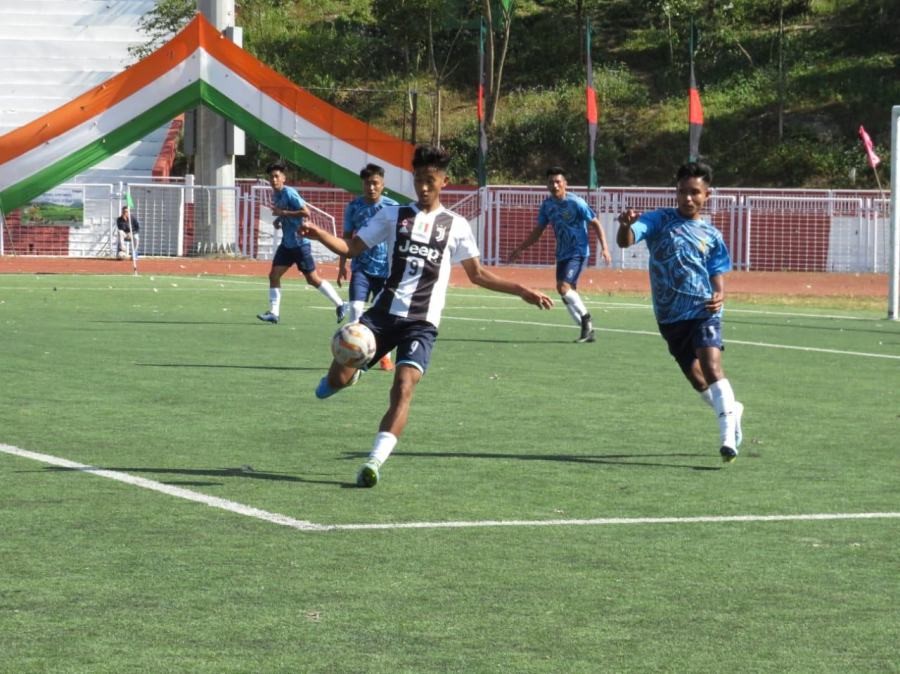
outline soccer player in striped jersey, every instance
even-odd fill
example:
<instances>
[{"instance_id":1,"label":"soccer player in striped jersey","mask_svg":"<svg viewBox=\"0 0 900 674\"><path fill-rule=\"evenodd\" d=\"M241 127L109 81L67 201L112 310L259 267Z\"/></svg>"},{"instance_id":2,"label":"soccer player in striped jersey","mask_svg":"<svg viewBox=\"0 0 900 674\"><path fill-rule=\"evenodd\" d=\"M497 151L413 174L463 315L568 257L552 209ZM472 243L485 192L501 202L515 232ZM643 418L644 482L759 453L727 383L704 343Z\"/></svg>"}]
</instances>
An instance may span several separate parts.
<instances>
[{"instance_id":1,"label":"soccer player in striped jersey","mask_svg":"<svg viewBox=\"0 0 900 674\"><path fill-rule=\"evenodd\" d=\"M553 301L543 293L503 279L482 266L475 238L467 220L442 206L439 195L448 182L447 170L451 157L444 149L430 146L417 146L412 163L417 201L409 205L384 207L360 229L349 242L324 231L307 226L302 229L302 235L318 240L335 253L352 259L381 242L386 242L389 254L389 274L383 289L360 319L376 335L377 349L370 366L396 346L396 365L388 409L381 421L369 457L357 473L357 485L372 488L380 480L380 469L393 450L407 422L414 390L426 371L437 335L453 263L460 263L472 283L493 291L516 295L541 309L552 307ZM326 398L357 381L360 371L333 362L326 376L322 378L316 390L316 397Z\"/></svg>"},{"instance_id":2,"label":"soccer player in striped jersey","mask_svg":"<svg viewBox=\"0 0 900 674\"><path fill-rule=\"evenodd\" d=\"M387 245L383 242L370 248L352 260L349 290L349 309L348 322L352 323L359 319L365 308L365 303L380 292L388 275L388 256ZM390 197L383 196L384 186L384 169L380 166L370 163L359 172L362 183L363 194L350 202L345 209L343 235L346 240L351 241L354 235L365 223L385 206L395 206L400 205ZM338 287L347 278L346 257L340 256L337 279ZM382 357L380 364L381 369L389 371L394 369L389 352Z\"/></svg>"},{"instance_id":3,"label":"soccer player in striped jersey","mask_svg":"<svg viewBox=\"0 0 900 674\"><path fill-rule=\"evenodd\" d=\"M306 203L295 189L286 185L286 166L280 162L273 162L266 169L273 192L273 205L272 212L276 217L275 224L282 229L283 237L273 259L269 275L269 297L270 307L268 311L257 315L259 320L277 325L280 319L281 287L281 278L295 263L309 285L315 288L335 305L338 324L342 321L347 311L343 302L331 284L318 275L314 259L312 255L310 242L298 234L303 221L311 216Z\"/></svg>"},{"instance_id":4,"label":"soccer player in striped jersey","mask_svg":"<svg viewBox=\"0 0 900 674\"><path fill-rule=\"evenodd\" d=\"M626 248L642 240L646 242L650 257L649 270L654 310L660 332L668 344L669 351L690 383L717 415L720 433L720 455L724 461L731 462L737 457L742 438L741 422L744 406L737 400L722 365L723 342L721 332L721 320L724 303L724 276L731 268L730 256L719 231L700 215L710 195L711 170L706 164L691 162L680 167L677 172L676 209L664 208L641 214L628 208L618 216L617 245Z\"/></svg>"},{"instance_id":5,"label":"soccer player in striped jersey","mask_svg":"<svg viewBox=\"0 0 900 674\"><path fill-rule=\"evenodd\" d=\"M524 250L538 241L550 224L553 228L556 240L556 270L557 290L572 318L581 331L577 342L595 342L595 336L591 316L577 291L577 283L581 273L588 263L590 253L588 228L595 230L600 250L599 255L607 265L611 261L605 233L596 214L582 198L567 191L567 181L564 169L555 165L546 171L547 185L550 195L542 202L535 227L526 239L513 249L508 258L509 262L514 262Z\"/></svg>"}]
</instances>

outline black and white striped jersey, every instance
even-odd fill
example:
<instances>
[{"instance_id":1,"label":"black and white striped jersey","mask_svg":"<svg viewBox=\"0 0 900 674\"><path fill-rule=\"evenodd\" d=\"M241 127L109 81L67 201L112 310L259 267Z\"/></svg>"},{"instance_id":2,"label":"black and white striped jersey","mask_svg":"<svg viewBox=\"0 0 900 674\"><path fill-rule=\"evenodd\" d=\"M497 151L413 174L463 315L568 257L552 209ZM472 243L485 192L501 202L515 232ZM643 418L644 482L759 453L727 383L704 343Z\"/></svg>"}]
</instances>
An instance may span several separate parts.
<instances>
[{"instance_id":1,"label":"black and white striped jersey","mask_svg":"<svg viewBox=\"0 0 900 674\"><path fill-rule=\"evenodd\" d=\"M387 243L389 258L389 274L384 287L374 301L374 306L393 315L416 320L424 320L438 327L446 298L452 264L480 255L471 227L465 218L443 207L429 213L422 212L414 203L406 206L388 206L382 209L356 233L369 248L383 241Z\"/></svg>"}]
</instances>

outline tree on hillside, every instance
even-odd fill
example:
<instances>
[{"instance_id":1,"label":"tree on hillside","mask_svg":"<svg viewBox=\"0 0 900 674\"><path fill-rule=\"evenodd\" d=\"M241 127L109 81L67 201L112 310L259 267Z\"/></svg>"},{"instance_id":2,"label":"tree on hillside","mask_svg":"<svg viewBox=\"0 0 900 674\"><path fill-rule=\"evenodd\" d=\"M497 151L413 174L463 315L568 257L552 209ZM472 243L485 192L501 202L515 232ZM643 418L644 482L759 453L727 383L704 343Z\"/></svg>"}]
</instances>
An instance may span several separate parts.
<instances>
[{"instance_id":1,"label":"tree on hillside","mask_svg":"<svg viewBox=\"0 0 900 674\"><path fill-rule=\"evenodd\" d=\"M482 5L483 16L486 24L485 65L485 127L489 132L493 127L499 104L503 73L510 42L512 18L515 0L501 0L497 3L490 0L483 0Z\"/></svg>"},{"instance_id":2,"label":"tree on hillside","mask_svg":"<svg viewBox=\"0 0 900 674\"><path fill-rule=\"evenodd\" d=\"M138 60L142 59L160 47L189 22L197 10L196 0L159 0L154 8L141 17L139 24L141 31L148 35L149 39L146 43L128 48L129 53Z\"/></svg>"}]
</instances>

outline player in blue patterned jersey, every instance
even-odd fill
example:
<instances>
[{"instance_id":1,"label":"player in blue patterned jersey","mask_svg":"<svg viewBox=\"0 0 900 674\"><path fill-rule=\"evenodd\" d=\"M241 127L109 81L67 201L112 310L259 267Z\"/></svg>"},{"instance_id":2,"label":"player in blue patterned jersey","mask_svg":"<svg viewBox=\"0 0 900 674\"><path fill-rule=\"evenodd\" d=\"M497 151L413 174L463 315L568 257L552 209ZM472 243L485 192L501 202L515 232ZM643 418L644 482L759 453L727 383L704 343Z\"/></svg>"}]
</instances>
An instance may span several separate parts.
<instances>
[{"instance_id":1,"label":"player in blue patterned jersey","mask_svg":"<svg viewBox=\"0 0 900 674\"><path fill-rule=\"evenodd\" d=\"M277 324L280 318L281 278L295 264L304 276L308 284L317 289L335 305L338 323L342 321L346 313L346 309L340 297L329 282L321 279L316 270L315 262L312 256L310 242L298 234L304 220L310 216L310 212L304 200L294 188L285 185L285 165L279 162L273 162L266 169L273 192L273 203L272 212L276 216L275 223L276 228L280 227L282 231L282 240L274 256L269 275L269 311L256 315L262 321Z\"/></svg>"},{"instance_id":2,"label":"player in blue patterned jersey","mask_svg":"<svg viewBox=\"0 0 900 674\"><path fill-rule=\"evenodd\" d=\"M377 295L381 290L388 275L388 252L386 243L383 242L370 248L352 260L349 293L349 311L348 322L356 322L363 313L366 302ZM360 171L359 175L362 182L363 195L351 201L347 206L344 214L343 237L349 242L362 226L386 206L398 206L397 202L391 198L383 196L384 186L384 169L380 166L370 163ZM347 279L346 256L340 256L337 281L340 288L342 280ZM380 361L380 368L391 372L394 368L389 352Z\"/></svg>"},{"instance_id":3,"label":"player in blue patterned jersey","mask_svg":"<svg viewBox=\"0 0 900 674\"><path fill-rule=\"evenodd\" d=\"M542 309L552 307L552 300L543 293L503 279L482 266L476 241L468 221L440 204L440 194L448 182L447 170L451 157L442 147L417 146L412 163L417 202L404 206L385 207L364 225L349 242L318 229L306 226L302 230L304 236L317 239L336 254L352 258L383 241L389 246L390 271L383 289L360 319L375 334L377 347L372 363L396 346L396 367L387 410L382 418L369 457L357 473L357 486L374 487L380 479L380 468L392 452L407 422L414 390L426 372L437 334L453 263L460 263L472 283L489 290L516 295ZM333 361L315 391L317 398L327 398L357 381L360 371Z\"/></svg>"},{"instance_id":4,"label":"player in blue patterned jersey","mask_svg":"<svg viewBox=\"0 0 900 674\"><path fill-rule=\"evenodd\" d=\"M595 338L591 316L577 291L577 282L589 259L589 227L596 232L601 258L608 265L611 261L606 237L598 217L582 198L567 191L567 181L564 169L556 166L547 169L547 186L551 196L544 200L539 211L536 226L525 240L515 247L508 257L508 262L514 262L524 250L538 241L548 225L552 226L556 240L556 272L557 290L572 318L581 329L577 342L594 342Z\"/></svg>"},{"instance_id":5,"label":"player in blue patterned jersey","mask_svg":"<svg viewBox=\"0 0 900 674\"><path fill-rule=\"evenodd\" d=\"M704 164L692 162L680 167L677 173L677 209L666 208L640 214L630 208L620 214L617 242L623 249L644 240L650 254L649 270L654 310L660 331L685 376L702 398L717 414L720 431L720 454L727 463L735 459L742 439L741 425L743 406L736 398L722 366L723 342L721 332L721 320L724 302L724 274L731 270L731 259L720 232L700 215L710 195L711 169Z\"/></svg>"}]
</instances>

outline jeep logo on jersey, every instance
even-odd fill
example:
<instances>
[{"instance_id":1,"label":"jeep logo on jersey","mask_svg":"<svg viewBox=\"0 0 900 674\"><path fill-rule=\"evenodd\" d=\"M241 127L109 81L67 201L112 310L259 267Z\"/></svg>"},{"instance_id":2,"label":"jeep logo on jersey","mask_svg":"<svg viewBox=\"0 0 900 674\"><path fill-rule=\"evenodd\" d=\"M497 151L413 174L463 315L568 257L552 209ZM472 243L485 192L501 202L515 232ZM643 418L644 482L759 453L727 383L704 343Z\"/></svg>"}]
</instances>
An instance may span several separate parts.
<instances>
[{"instance_id":1,"label":"jeep logo on jersey","mask_svg":"<svg viewBox=\"0 0 900 674\"><path fill-rule=\"evenodd\" d=\"M404 239L397 248L398 253L406 253L427 259L429 262L436 263L440 260L442 253L442 249L433 248L424 244L413 243L410 239Z\"/></svg>"}]
</instances>

